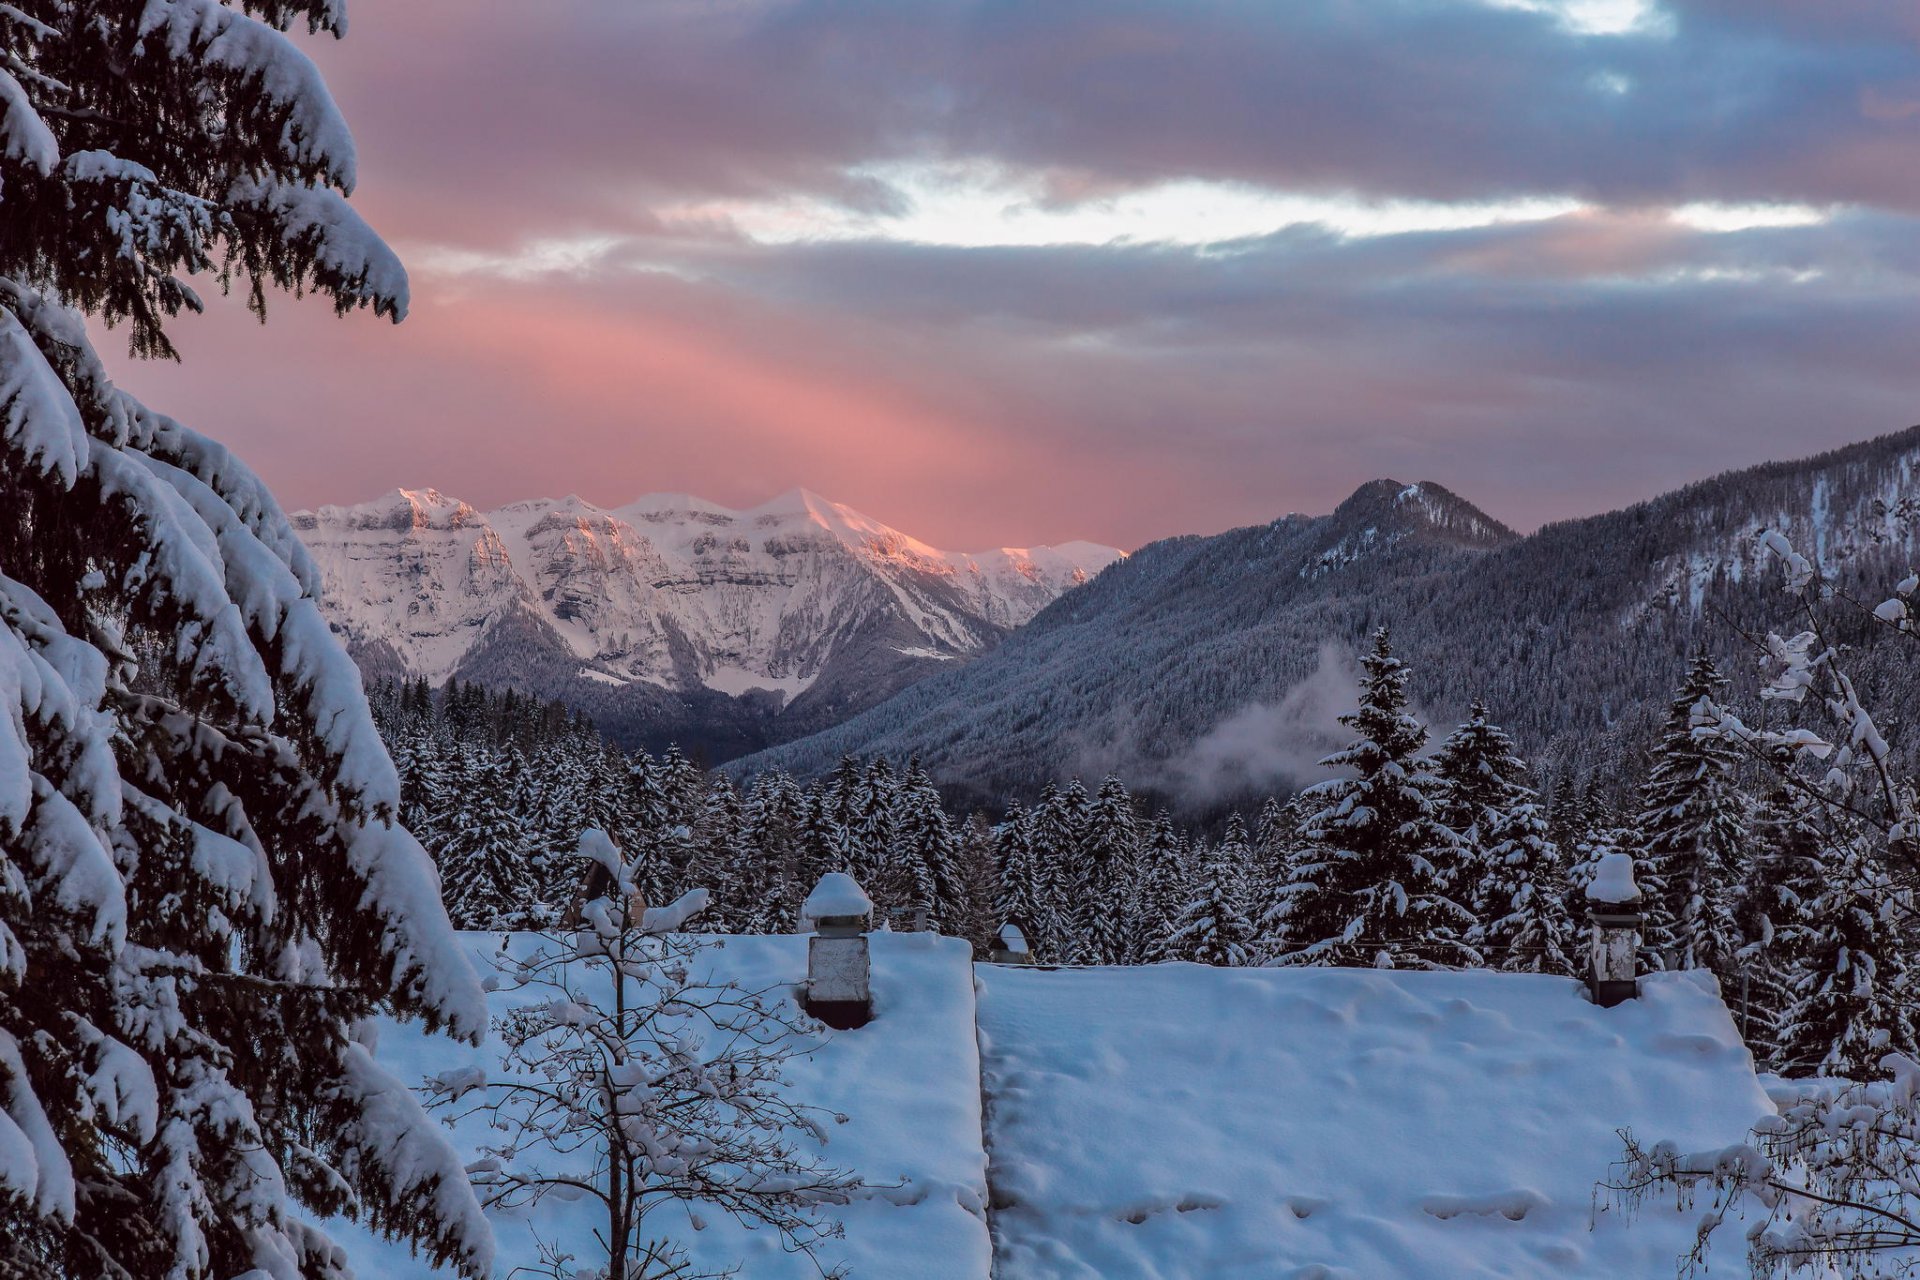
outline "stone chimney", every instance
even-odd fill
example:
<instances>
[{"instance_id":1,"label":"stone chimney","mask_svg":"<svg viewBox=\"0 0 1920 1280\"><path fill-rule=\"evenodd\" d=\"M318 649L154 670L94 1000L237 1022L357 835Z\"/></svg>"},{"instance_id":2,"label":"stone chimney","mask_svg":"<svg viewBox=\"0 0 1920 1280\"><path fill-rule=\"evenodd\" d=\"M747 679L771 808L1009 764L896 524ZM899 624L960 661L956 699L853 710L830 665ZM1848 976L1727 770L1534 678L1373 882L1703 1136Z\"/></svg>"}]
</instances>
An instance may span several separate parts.
<instances>
[{"instance_id":1,"label":"stone chimney","mask_svg":"<svg viewBox=\"0 0 1920 1280\"><path fill-rule=\"evenodd\" d=\"M1002 926L989 953L990 963L1027 965L1032 963L1032 955L1028 944L1019 926L1010 921Z\"/></svg>"},{"instance_id":2,"label":"stone chimney","mask_svg":"<svg viewBox=\"0 0 1920 1280\"><path fill-rule=\"evenodd\" d=\"M816 931L809 940L808 973L804 1002L807 1013L835 1029L851 1029L865 1025L872 1018L871 969L867 932L873 911L872 902L852 877L839 871L825 874L805 901L801 915Z\"/></svg>"},{"instance_id":3,"label":"stone chimney","mask_svg":"<svg viewBox=\"0 0 1920 1280\"><path fill-rule=\"evenodd\" d=\"M1592 927L1590 991L1595 1004L1609 1008L1638 995L1637 965L1644 920L1641 894L1633 876L1633 859L1626 853L1613 852L1602 855L1593 881L1585 889Z\"/></svg>"}]
</instances>

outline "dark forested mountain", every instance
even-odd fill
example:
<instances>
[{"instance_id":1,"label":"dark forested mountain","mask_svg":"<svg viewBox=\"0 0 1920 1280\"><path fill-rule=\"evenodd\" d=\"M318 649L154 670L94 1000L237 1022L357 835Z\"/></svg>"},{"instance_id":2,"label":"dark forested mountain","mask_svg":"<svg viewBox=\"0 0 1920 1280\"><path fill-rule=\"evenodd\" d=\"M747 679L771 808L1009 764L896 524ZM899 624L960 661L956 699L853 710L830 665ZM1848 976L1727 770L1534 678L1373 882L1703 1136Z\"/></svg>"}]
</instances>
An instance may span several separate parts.
<instances>
[{"instance_id":1,"label":"dark forested mountain","mask_svg":"<svg viewBox=\"0 0 1920 1280\"><path fill-rule=\"evenodd\" d=\"M371 503L294 514L293 521L320 568L328 617L369 677L462 680L554 696L591 713L602 730L628 746L677 744L714 760L841 721L918 678L971 657L1120 554L1088 543L956 553L935 549L842 505L799 490L747 511L734 511L683 494L655 495L608 510L574 498L520 502L486 513L432 490L399 490Z\"/></svg>"},{"instance_id":2,"label":"dark forested mountain","mask_svg":"<svg viewBox=\"0 0 1920 1280\"><path fill-rule=\"evenodd\" d=\"M1049 608L987 656L918 684L847 723L736 763L740 773L775 766L806 776L826 771L845 753L915 757L950 791L992 800L1029 797L1048 781L1072 773L1118 772L1139 787L1198 803L1314 777L1330 717L1354 703L1353 656L1371 628L1387 623L1413 670L1412 701L1434 718L1456 718L1478 697L1551 777L1631 786L1692 652L1702 648L1722 659L1738 699L1752 692L1754 667L1741 631L1776 624L1786 611L1778 568L1757 535L1778 529L1844 588L1878 601L1914 558L1920 427L1800 462L1772 464L1711 479L1615 513L1551 525L1522 538L1437 485L1372 481L1326 517L1287 516L1268 525L1150 544ZM1920 684L1862 621L1848 639L1867 648L1854 667L1895 729L1920 719Z\"/></svg>"}]
</instances>

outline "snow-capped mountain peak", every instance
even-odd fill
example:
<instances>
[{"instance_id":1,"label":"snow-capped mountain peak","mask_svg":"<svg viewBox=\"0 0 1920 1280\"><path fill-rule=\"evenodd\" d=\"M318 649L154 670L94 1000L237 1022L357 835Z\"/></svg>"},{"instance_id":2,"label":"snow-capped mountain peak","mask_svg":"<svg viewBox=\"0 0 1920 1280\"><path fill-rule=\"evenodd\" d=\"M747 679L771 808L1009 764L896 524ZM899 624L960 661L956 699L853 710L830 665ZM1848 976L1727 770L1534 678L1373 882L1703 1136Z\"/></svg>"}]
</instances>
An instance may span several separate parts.
<instances>
[{"instance_id":1,"label":"snow-capped mountain peak","mask_svg":"<svg viewBox=\"0 0 1920 1280\"><path fill-rule=\"evenodd\" d=\"M604 688L643 685L667 691L711 690L732 697L763 689L785 706L826 678L845 705L856 670L875 697L904 683L904 670L969 657L1120 556L1116 549L1091 544L946 552L811 491L796 489L741 511L686 494L650 494L608 509L575 497L518 501L484 513L438 489L397 489L367 503L296 513L292 519L321 569L329 617L357 651L387 673L441 680L499 662L502 644L542 649L541 663L518 662L516 670L559 670Z\"/></svg>"}]
</instances>

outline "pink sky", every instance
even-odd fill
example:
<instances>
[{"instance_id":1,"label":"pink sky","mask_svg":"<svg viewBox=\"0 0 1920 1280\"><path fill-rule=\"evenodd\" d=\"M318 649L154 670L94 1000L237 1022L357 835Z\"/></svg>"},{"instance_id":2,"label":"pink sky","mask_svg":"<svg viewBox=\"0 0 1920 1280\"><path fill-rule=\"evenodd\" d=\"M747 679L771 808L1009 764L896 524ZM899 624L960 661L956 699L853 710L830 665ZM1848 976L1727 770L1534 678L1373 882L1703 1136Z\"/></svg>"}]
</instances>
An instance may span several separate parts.
<instances>
[{"instance_id":1,"label":"pink sky","mask_svg":"<svg viewBox=\"0 0 1920 1280\"><path fill-rule=\"evenodd\" d=\"M1715 0L1598 6L1457 3L1360 12L1331 0L1284 6L916 3L872 9L809 3L553 0L539 10L461 0L356 5L347 41L314 48L360 141L359 207L410 263L413 313L400 327L281 298L264 328L230 303L175 325L181 366L119 364L125 386L240 450L292 508L429 484L480 505L573 492L607 505L670 489L740 506L803 485L943 546L978 547L1089 538L1121 545L1326 509L1367 478L1436 479L1518 526L1618 505L1713 471L1892 431L1920 419L1920 258L1920 33L1890 6Z\"/></svg>"}]
</instances>

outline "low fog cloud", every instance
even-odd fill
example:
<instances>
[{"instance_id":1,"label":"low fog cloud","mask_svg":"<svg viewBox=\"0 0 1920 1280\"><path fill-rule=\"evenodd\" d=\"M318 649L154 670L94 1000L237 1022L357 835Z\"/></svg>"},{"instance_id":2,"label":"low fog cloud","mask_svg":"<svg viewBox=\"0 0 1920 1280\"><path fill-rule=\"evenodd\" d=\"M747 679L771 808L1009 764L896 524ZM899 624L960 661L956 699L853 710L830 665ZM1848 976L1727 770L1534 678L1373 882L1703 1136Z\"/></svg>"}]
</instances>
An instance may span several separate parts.
<instances>
[{"instance_id":1,"label":"low fog cloud","mask_svg":"<svg viewBox=\"0 0 1920 1280\"><path fill-rule=\"evenodd\" d=\"M1290 792L1328 777L1318 761L1345 744L1350 736L1337 718L1357 707L1360 675L1353 655L1332 641L1321 644L1313 671L1275 702L1254 702L1242 706L1197 740L1187 752L1167 763L1165 785L1190 806L1199 807L1248 794Z\"/></svg>"}]
</instances>

